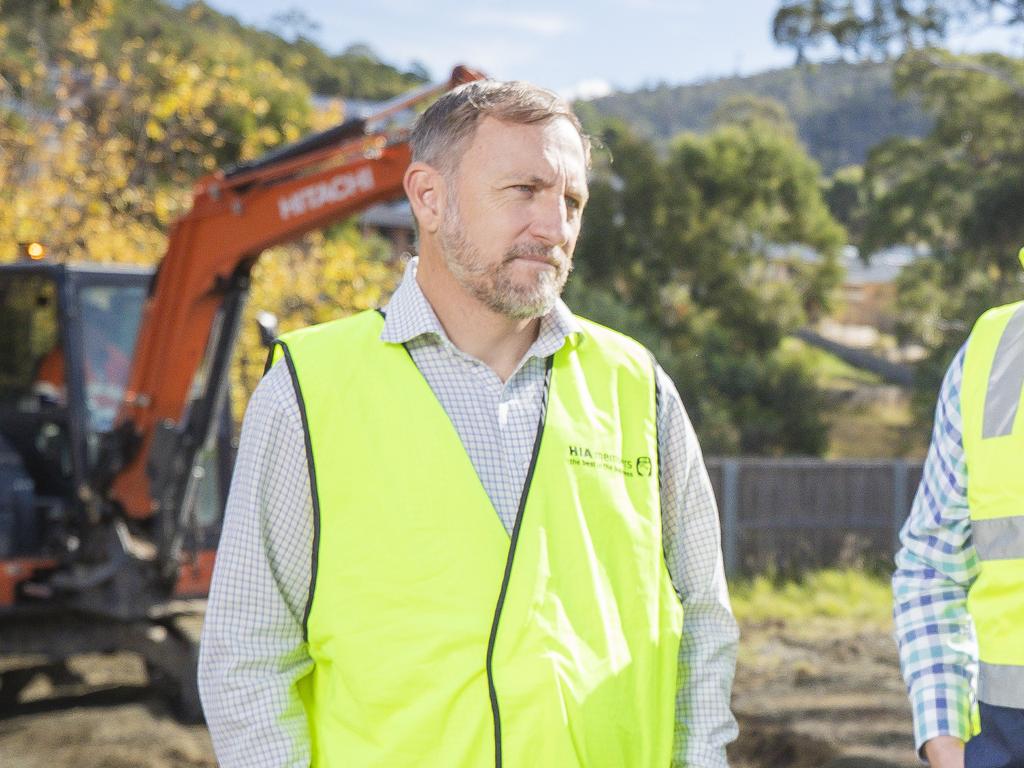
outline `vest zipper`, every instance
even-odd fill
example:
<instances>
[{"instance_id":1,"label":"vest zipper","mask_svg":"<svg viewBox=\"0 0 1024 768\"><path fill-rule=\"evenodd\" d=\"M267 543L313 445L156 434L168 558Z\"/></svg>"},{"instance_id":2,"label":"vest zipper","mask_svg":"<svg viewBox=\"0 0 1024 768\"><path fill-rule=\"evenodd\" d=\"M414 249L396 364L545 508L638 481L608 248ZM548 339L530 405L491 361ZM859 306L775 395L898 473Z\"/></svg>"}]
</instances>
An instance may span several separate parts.
<instances>
[{"instance_id":1,"label":"vest zipper","mask_svg":"<svg viewBox=\"0 0 1024 768\"><path fill-rule=\"evenodd\" d=\"M550 390L553 360L553 355L546 358L546 364L540 416L531 459L520 500L513 529L501 587L493 619L486 657L486 670L494 725L495 745L495 768L502 768L501 724L499 707L493 674L493 655L501 613L509 584L514 557L524 512L538 457L546 420L547 408Z\"/></svg>"}]
</instances>

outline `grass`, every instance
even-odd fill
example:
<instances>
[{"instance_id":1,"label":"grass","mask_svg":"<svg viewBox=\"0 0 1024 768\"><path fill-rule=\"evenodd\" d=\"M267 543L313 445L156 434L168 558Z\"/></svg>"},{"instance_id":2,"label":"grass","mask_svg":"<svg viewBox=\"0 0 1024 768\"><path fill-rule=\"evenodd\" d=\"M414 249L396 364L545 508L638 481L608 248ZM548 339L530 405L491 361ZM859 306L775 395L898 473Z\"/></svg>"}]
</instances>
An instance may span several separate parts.
<instances>
[{"instance_id":1,"label":"grass","mask_svg":"<svg viewBox=\"0 0 1024 768\"><path fill-rule=\"evenodd\" d=\"M786 337L782 344L782 355L803 362L812 371L818 386L824 393L829 403L825 418L828 429L827 458L922 458L927 450L928 432L914 425L909 393L884 384L876 374L853 367L827 351L812 346L794 337Z\"/></svg>"},{"instance_id":2,"label":"grass","mask_svg":"<svg viewBox=\"0 0 1024 768\"><path fill-rule=\"evenodd\" d=\"M730 583L730 592L733 608L738 620L745 622L781 621L791 623L832 620L883 627L891 625L891 591L888 577L852 569L828 569L805 574L798 579L788 580L763 575Z\"/></svg>"},{"instance_id":3,"label":"grass","mask_svg":"<svg viewBox=\"0 0 1024 768\"><path fill-rule=\"evenodd\" d=\"M881 380L878 375L850 365L831 353L808 344L800 339L791 336L783 339L781 346L781 355L793 359L801 359L813 372L818 386L824 389L848 389L860 386L869 386L881 384Z\"/></svg>"},{"instance_id":4,"label":"grass","mask_svg":"<svg viewBox=\"0 0 1024 768\"><path fill-rule=\"evenodd\" d=\"M882 398L866 402L843 402L836 406L826 417L829 428L828 458L880 458L895 457L913 459L923 458L927 450L929 430L919 428L914 424L909 395L902 395L895 401Z\"/></svg>"}]
</instances>

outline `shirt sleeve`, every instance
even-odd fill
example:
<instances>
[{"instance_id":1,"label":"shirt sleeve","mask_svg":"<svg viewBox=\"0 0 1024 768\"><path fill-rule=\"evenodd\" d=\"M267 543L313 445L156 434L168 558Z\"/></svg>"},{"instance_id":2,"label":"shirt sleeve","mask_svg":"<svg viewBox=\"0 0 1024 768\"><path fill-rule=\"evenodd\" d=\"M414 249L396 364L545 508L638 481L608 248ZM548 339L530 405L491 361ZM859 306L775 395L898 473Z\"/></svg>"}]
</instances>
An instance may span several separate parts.
<instances>
[{"instance_id":1,"label":"shirt sleeve","mask_svg":"<svg viewBox=\"0 0 1024 768\"><path fill-rule=\"evenodd\" d=\"M303 635L303 621L310 583L313 534L312 507L303 427L287 367L278 364L262 379L247 408L216 560L200 648L199 683L203 706L218 761L223 768L309 767L310 753L307 723L296 685L313 669Z\"/></svg>"},{"instance_id":2,"label":"shirt sleeve","mask_svg":"<svg viewBox=\"0 0 1024 768\"><path fill-rule=\"evenodd\" d=\"M670 576L684 607L683 631L680 646L673 768L727 768L726 745L737 737L738 727L729 706L739 635L729 600L722 556L720 527L717 507L696 435L672 381L659 366L658 370L658 422L663 533L666 561Z\"/></svg>"},{"instance_id":3,"label":"shirt sleeve","mask_svg":"<svg viewBox=\"0 0 1024 768\"><path fill-rule=\"evenodd\" d=\"M931 443L924 465L922 479L901 534L902 547L897 554L893 579L895 635L899 646L900 662L912 705L916 747L920 750L925 741L940 735L953 735L966 741L971 732L972 682L977 652L966 604L967 591L980 569L971 536L967 499L967 477L963 446L960 398L964 351L960 350L946 373L938 399Z\"/></svg>"}]
</instances>

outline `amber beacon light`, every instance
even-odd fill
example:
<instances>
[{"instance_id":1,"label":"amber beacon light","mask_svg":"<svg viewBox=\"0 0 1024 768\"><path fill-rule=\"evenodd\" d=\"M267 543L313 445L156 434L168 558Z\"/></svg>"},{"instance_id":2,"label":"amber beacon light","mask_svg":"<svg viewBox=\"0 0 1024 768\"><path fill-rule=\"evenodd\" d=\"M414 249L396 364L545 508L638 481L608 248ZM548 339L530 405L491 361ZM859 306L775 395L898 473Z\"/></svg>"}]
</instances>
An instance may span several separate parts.
<instances>
[{"instance_id":1,"label":"amber beacon light","mask_svg":"<svg viewBox=\"0 0 1024 768\"><path fill-rule=\"evenodd\" d=\"M39 261L44 259L46 255L46 251L45 247L42 243L35 241L20 244L20 248L24 257L34 261Z\"/></svg>"}]
</instances>

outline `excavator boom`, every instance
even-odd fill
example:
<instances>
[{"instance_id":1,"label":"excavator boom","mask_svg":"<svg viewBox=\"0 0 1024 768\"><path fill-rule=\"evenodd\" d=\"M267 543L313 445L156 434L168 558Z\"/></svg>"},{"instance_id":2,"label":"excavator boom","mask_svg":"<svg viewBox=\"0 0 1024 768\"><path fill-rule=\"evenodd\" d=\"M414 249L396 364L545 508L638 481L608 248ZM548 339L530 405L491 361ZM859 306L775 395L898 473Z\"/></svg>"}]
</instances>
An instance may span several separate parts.
<instances>
[{"instance_id":1,"label":"excavator boom","mask_svg":"<svg viewBox=\"0 0 1024 768\"><path fill-rule=\"evenodd\" d=\"M224 319L225 309L231 309L230 295L246 287L249 271L261 252L401 194L403 176L411 157L407 130L388 126L393 117L455 86L483 76L464 67L457 67L446 84L428 86L394 100L369 117L353 120L245 165L212 174L196 183L192 209L172 227L168 247L143 316L124 400L118 419L116 450L108 452L109 497L129 518L144 519L181 500L153 488L154 471L150 468L159 429L181 432L192 413L196 375L210 351L214 336L234 335L229 325L238 318ZM159 454L163 466L167 456L183 453L180 441L171 441ZM207 389L225 386L226 361L219 367ZM216 400L217 392L209 391L205 402Z\"/></svg>"}]
</instances>

